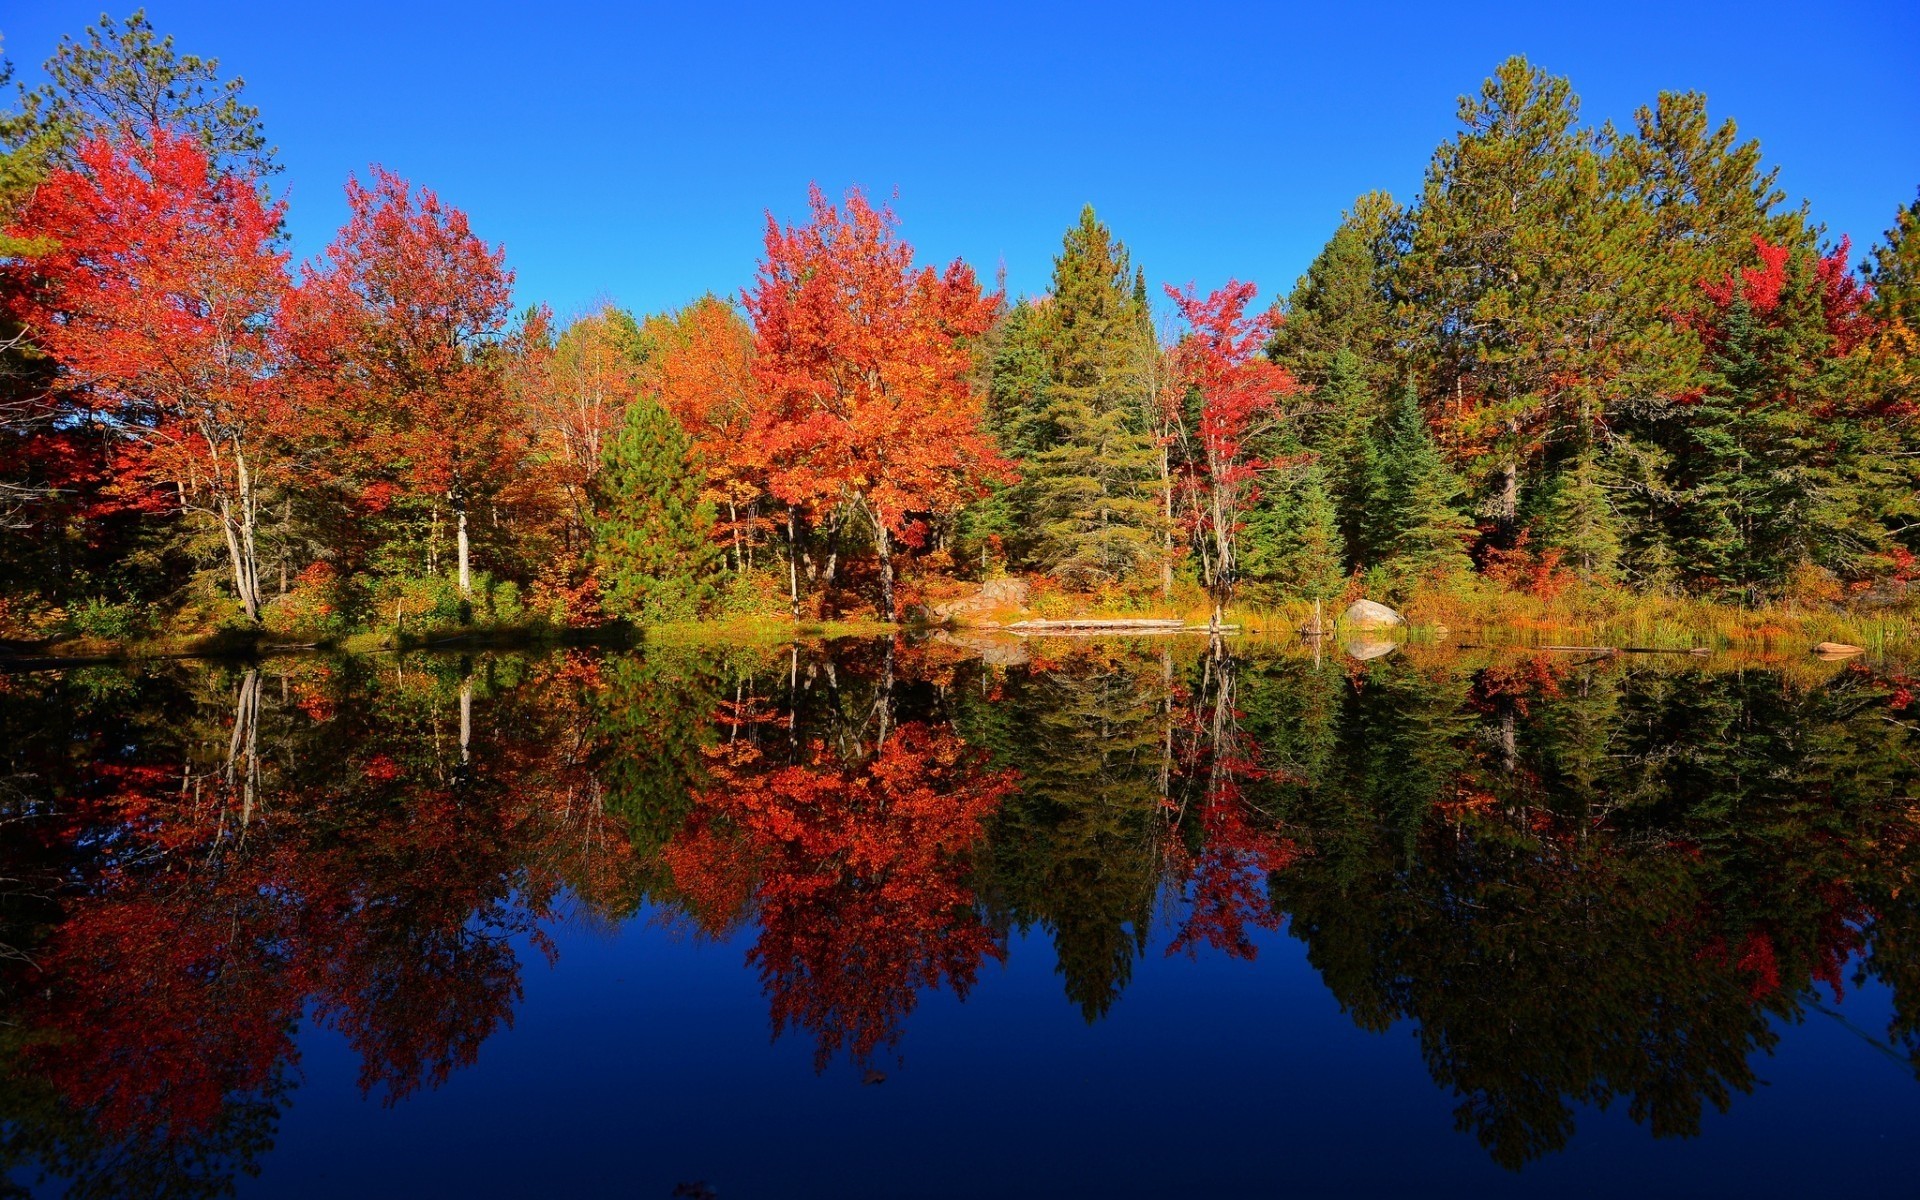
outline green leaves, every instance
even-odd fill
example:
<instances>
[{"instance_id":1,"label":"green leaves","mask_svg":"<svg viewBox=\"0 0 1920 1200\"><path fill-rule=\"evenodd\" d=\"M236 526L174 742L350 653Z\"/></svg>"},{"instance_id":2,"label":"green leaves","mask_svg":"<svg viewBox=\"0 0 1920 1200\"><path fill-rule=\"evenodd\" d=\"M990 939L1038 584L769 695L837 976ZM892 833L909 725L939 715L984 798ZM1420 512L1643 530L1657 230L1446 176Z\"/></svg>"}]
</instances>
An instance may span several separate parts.
<instances>
[{"instance_id":1,"label":"green leaves","mask_svg":"<svg viewBox=\"0 0 1920 1200\"><path fill-rule=\"evenodd\" d=\"M624 425L606 447L603 469L594 481L596 501L594 561L608 611L650 623L691 620L711 601L718 551L712 540L714 516L711 504L699 499L699 481L689 461L690 443L677 421L651 400L642 398L630 406Z\"/></svg>"}]
</instances>

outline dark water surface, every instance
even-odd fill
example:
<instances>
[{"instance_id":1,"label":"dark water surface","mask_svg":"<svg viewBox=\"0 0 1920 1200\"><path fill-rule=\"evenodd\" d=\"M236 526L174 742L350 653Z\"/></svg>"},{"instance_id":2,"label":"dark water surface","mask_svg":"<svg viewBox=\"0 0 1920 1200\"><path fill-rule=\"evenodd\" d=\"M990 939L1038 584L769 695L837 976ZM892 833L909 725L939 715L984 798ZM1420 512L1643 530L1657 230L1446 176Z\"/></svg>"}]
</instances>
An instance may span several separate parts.
<instances>
[{"instance_id":1,"label":"dark water surface","mask_svg":"<svg viewBox=\"0 0 1920 1200\"><path fill-rule=\"evenodd\" d=\"M1375 660L1194 640L974 646L843 641L830 647L273 660L257 668L183 664L0 676L0 1149L12 1185L30 1195L817 1197L1485 1195L1773 1195L1841 1187L1867 1197L1920 1193L1920 715L1901 670L1879 663L1609 660L1410 649Z\"/></svg>"}]
</instances>

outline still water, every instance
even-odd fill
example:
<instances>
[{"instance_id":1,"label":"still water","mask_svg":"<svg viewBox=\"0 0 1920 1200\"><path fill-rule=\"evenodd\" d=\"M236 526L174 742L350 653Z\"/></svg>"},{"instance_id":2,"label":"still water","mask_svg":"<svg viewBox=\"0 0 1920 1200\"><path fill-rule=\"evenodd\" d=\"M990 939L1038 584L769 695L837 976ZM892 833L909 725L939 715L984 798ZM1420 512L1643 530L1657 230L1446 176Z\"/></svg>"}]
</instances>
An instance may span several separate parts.
<instances>
[{"instance_id":1,"label":"still water","mask_svg":"<svg viewBox=\"0 0 1920 1200\"><path fill-rule=\"evenodd\" d=\"M21 1195L812 1197L1486 1195L1769 1195L1842 1185L1861 1195L1913 1195L1920 1184L1920 713L1901 669L1879 662L1610 659L1411 648L1377 659L1199 639L961 645L946 641L188 664L0 675L0 1165Z\"/></svg>"}]
</instances>

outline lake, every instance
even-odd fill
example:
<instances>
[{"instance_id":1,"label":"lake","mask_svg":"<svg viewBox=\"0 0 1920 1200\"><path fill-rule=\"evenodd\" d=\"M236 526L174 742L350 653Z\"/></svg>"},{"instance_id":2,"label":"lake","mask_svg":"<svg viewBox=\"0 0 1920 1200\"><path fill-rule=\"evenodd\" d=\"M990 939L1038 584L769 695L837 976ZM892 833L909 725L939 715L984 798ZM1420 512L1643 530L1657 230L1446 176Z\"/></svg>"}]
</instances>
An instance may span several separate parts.
<instances>
[{"instance_id":1,"label":"lake","mask_svg":"<svg viewBox=\"0 0 1920 1200\"><path fill-rule=\"evenodd\" d=\"M845 641L797 646L272 658L260 664L163 663L0 675L0 1119L7 1177L21 1195L824 1197L1757 1195L1843 1186L1866 1195L1912 1194L1920 1165L1920 710L1897 664L1403 648L1386 655L1183 638Z\"/></svg>"}]
</instances>

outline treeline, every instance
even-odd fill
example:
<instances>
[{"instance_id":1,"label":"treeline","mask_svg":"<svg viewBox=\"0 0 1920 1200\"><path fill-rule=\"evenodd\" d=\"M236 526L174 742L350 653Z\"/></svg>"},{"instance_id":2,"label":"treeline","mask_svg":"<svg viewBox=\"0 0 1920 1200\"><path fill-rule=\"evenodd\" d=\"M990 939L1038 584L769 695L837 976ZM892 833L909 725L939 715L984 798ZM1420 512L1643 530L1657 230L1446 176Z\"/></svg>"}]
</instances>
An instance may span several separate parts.
<instances>
[{"instance_id":1,"label":"treeline","mask_svg":"<svg viewBox=\"0 0 1920 1200\"><path fill-rule=\"evenodd\" d=\"M1163 291L1162 323L1145 272L1089 208L1067 232L1046 294L1018 300L985 289L966 264L919 264L889 211L854 192L837 205L815 191L804 223L768 222L760 270L737 304L710 294L670 314L515 312L506 258L436 193L377 167L346 185L352 215L321 256L296 266L286 249L273 150L240 82L171 45L138 14L63 42L0 128L0 511L7 525L0 630L120 635L236 624L311 635L468 622L674 620L729 613L902 615L944 580L1023 571L1104 603L1319 599L1364 591L1390 598L1472 576L1550 593L1577 581L1740 600L1835 600L1911 574L1920 518L1915 496L1916 200L1860 269L1776 188L1755 144L1708 120L1701 96L1664 94L1626 130L1582 125L1569 84L1515 58L1461 105L1461 132L1436 152L1420 197L1361 196L1289 297L1263 311L1250 284Z\"/></svg>"}]
</instances>

